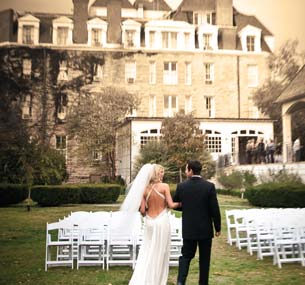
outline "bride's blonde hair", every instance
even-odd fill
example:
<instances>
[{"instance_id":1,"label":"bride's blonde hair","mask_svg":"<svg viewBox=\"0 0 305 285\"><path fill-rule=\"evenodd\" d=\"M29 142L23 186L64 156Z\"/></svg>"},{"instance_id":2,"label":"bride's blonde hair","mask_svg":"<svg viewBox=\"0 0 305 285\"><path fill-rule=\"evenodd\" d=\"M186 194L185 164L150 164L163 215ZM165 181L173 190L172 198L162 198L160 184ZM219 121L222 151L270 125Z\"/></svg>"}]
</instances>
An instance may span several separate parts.
<instances>
[{"instance_id":1,"label":"bride's blonde hair","mask_svg":"<svg viewBox=\"0 0 305 285\"><path fill-rule=\"evenodd\" d=\"M163 166L158 164L154 164L153 171L150 181L150 183L162 182L160 178L160 173L163 169L164 172L164 168Z\"/></svg>"}]
</instances>

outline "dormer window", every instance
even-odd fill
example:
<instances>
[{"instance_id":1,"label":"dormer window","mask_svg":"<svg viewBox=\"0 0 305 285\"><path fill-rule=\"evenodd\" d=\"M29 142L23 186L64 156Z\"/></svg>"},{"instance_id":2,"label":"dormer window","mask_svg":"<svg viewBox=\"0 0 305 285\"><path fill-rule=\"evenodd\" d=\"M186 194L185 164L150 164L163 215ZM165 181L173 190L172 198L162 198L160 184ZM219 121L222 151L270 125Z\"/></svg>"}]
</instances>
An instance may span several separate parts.
<instances>
[{"instance_id":1,"label":"dormer window","mask_svg":"<svg viewBox=\"0 0 305 285\"><path fill-rule=\"evenodd\" d=\"M250 25L248 25L242 29L238 34L240 38L241 42L241 46L243 51L246 52L260 52L261 50L261 29L258 28Z\"/></svg>"},{"instance_id":2,"label":"dormer window","mask_svg":"<svg viewBox=\"0 0 305 285\"><path fill-rule=\"evenodd\" d=\"M134 47L139 48L140 46L140 36L141 24L135 21L131 20L127 20L122 23L122 33L123 31L122 38L124 46L125 47L129 48Z\"/></svg>"},{"instance_id":3,"label":"dormer window","mask_svg":"<svg viewBox=\"0 0 305 285\"><path fill-rule=\"evenodd\" d=\"M98 18L94 18L88 21L87 20L88 34L88 45L90 45L96 47L102 46L106 45L107 39L107 29L108 25L107 22L104 21Z\"/></svg>"},{"instance_id":4,"label":"dormer window","mask_svg":"<svg viewBox=\"0 0 305 285\"><path fill-rule=\"evenodd\" d=\"M39 40L39 26L40 20L37 18L31 15L26 15L18 19L18 43L31 45L34 44L38 44Z\"/></svg>"},{"instance_id":5,"label":"dormer window","mask_svg":"<svg viewBox=\"0 0 305 285\"><path fill-rule=\"evenodd\" d=\"M196 11L198 12L193 12L193 24L198 26L204 24L208 24L215 25L216 21L216 13L213 11L206 12L200 11Z\"/></svg>"},{"instance_id":6,"label":"dormer window","mask_svg":"<svg viewBox=\"0 0 305 285\"><path fill-rule=\"evenodd\" d=\"M199 49L204 50L217 50L218 48L218 27L216 26L205 23L205 24L200 25L198 28L198 35Z\"/></svg>"},{"instance_id":7,"label":"dormer window","mask_svg":"<svg viewBox=\"0 0 305 285\"><path fill-rule=\"evenodd\" d=\"M177 32L162 32L162 48L167 49L177 49Z\"/></svg>"},{"instance_id":8,"label":"dormer window","mask_svg":"<svg viewBox=\"0 0 305 285\"><path fill-rule=\"evenodd\" d=\"M56 45L71 45L72 43L73 22L70 18L66 17L60 17L54 20L53 21L53 43Z\"/></svg>"}]
</instances>

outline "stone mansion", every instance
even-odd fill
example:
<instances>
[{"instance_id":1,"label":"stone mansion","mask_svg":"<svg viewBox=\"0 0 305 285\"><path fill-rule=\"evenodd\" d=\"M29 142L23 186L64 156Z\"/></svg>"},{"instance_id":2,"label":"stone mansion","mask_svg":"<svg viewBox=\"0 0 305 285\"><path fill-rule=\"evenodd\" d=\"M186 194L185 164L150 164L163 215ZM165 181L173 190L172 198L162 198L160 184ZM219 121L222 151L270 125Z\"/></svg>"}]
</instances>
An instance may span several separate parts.
<instances>
[{"instance_id":1,"label":"stone mansion","mask_svg":"<svg viewBox=\"0 0 305 285\"><path fill-rule=\"evenodd\" d=\"M173 115L181 109L187 113L192 112L195 118L200 121L200 127L206 135L206 144L214 159L226 155L232 164L243 163L247 140L252 138L268 140L273 138L273 123L269 118L261 114L253 102L253 93L269 76L267 58L273 50L273 35L255 16L245 15L239 12L233 7L232 0L183 0L174 11L165 0L97 0L89 6L89 0L71 0L74 6L72 14L57 14L15 11L11 9L0 11L0 49L7 49L11 58L17 55L21 58L20 74L30 81L43 75L40 71L36 73L34 60L25 53L17 53L21 50L37 50L41 48L71 52L86 52L101 55L104 60L94 63L93 86L101 86L105 84L124 87L129 93L138 93L142 103L125 121L117 135L116 157L117 163L117 173L130 182L134 162L141 147L149 141L158 139L163 118ZM53 127L51 143L54 147L65 153L71 181L85 181L97 173L93 163L86 166L78 165L69 148L71 144L65 133L65 116L75 94L65 94L50 112L56 116L46 116ZM33 123L41 107L36 105L39 92L34 92L25 96L21 103L23 118ZM70 80L75 74L69 61L63 59L58 68L57 81ZM52 106L51 88L46 87L45 92L48 97L48 103ZM45 77L41 84L49 85L50 72L46 72ZM122 132L128 136L121 136Z\"/></svg>"}]
</instances>

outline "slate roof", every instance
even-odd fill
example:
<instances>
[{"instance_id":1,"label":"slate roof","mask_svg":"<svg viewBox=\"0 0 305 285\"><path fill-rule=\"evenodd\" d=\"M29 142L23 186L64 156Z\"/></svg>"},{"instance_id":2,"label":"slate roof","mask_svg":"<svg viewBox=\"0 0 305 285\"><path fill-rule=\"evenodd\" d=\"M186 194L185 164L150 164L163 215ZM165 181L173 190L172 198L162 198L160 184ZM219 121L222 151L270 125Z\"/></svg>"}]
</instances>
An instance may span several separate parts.
<instances>
[{"instance_id":1,"label":"slate roof","mask_svg":"<svg viewBox=\"0 0 305 285\"><path fill-rule=\"evenodd\" d=\"M172 10L164 0L156 0L152 1L144 0L136 0L133 7L138 8L139 4L143 4L144 11L145 10L153 10L166 11L170 11Z\"/></svg>"},{"instance_id":2,"label":"slate roof","mask_svg":"<svg viewBox=\"0 0 305 285\"><path fill-rule=\"evenodd\" d=\"M97 0L90 6L95 7L107 7L107 2L110 0ZM121 0L122 6L122 8L130 8L130 9L134 8L132 4L127 0Z\"/></svg>"},{"instance_id":3,"label":"slate roof","mask_svg":"<svg viewBox=\"0 0 305 285\"><path fill-rule=\"evenodd\" d=\"M275 102L279 103L282 103L296 99L301 97L305 97L305 64L298 72L294 78L289 84L282 92Z\"/></svg>"}]
</instances>

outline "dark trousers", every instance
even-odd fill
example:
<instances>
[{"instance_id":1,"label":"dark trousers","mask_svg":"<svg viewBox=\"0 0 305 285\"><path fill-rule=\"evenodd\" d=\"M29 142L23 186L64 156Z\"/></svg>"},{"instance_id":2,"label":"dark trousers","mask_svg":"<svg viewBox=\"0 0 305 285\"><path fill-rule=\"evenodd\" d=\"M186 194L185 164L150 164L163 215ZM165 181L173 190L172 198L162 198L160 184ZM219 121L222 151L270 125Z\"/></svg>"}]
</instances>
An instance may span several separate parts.
<instances>
[{"instance_id":1,"label":"dark trousers","mask_svg":"<svg viewBox=\"0 0 305 285\"><path fill-rule=\"evenodd\" d=\"M194 257L196 253L197 244L199 248L199 285L208 285L209 274L210 260L211 253L212 239L207 239L195 240L183 239L182 255L179 258L179 260L178 283L185 284L189 269L190 262Z\"/></svg>"}]
</instances>

